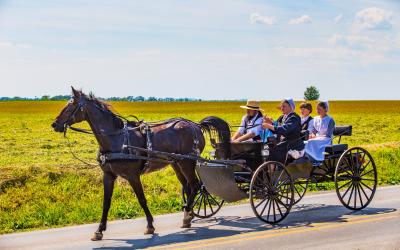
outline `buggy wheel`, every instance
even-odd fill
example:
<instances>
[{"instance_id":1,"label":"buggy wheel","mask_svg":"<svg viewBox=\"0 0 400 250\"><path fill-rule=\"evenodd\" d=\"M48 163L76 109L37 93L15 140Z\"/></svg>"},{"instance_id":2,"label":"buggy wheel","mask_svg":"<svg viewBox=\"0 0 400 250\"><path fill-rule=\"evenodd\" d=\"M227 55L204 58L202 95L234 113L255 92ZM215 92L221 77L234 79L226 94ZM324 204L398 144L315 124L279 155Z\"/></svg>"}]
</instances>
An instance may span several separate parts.
<instances>
[{"instance_id":1,"label":"buggy wheel","mask_svg":"<svg viewBox=\"0 0 400 250\"><path fill-rule=\"evenodd\" d=\"M224 203L224 200L218 198L218 197L214 196L208 192L203 184L201 182L201 186L194 199L193 205L192 206L192 210L195 216L199 218L208 218L214 215L220 210ZM185 204L187 200L187 196L183 188L182 189L182 197Z\"/></svg>"},{"instance_id":2,"label":"buggy wheel","mask_svg":"<svg viewBox=\"0 0 400 250\"><path fill-rule=\"evenodd\" d=\"M372 200L376 191L377 183L377 173L376 166L372 157L369 152L362 148L358 147L354 147L347 150L342 154L338 161L335 171L335 184L336 192L341 203L347 208L353 210L360 210L368 206Z\"/></svg>"},{"instance_id":3,"label":"buggy wheel","mask_svg":"<svg viewBox=\"0 0 400 250\"><path fill-rule=\"evenodd\" d=\"M250 203L254 213L260 220L270 224L274 224L283 220L289 213L294 201L294 185L291 176L283 165L279 162L269 161L259 166L253 175L250 186Z\"/></svg>"},{"instance_id":4,"label":"buggy wheel","mask_svg":"<svg viewBox=\"0 0 400 250\"><path fill-rule=\"evenodd\" d=\"M294 182L294 201L293 205L298 203L304 196L306 192L308 187L309 179L300 179L295 181Z\"/></svg>"}]
</instances>

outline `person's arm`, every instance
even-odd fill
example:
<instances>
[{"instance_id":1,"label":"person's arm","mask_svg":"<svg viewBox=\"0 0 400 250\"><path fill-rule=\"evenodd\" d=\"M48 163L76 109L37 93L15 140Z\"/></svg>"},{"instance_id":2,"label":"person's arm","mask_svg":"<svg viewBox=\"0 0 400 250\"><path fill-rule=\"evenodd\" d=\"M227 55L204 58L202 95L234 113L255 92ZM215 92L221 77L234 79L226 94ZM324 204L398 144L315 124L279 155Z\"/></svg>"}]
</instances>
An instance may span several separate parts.
<instances>
[{"instance_id":1,"label":"person's arm","mask_svg":"<svg viewBox=\"0 0 400 250\"><path fill-rule=\"evenodd\" d=\"M308 127L309 134L309 138L315 138L316 136L316 132L314 126L314 119L310 120Z\"/></svg>"},{"instance_id":2,"label":"person's arm","mask_svg":"<svg viewBox=\"0 0 400 250\"><path fill-rule=\"evenodd\" d=\"M235 132L235 133L231 139L231 141L234 141L241 136L241 135L239 131L239 130Z\"/></svg>"},{"instance_id":3,"label":"person's arm","mask_svg":"<svg viewBox=\"0 0 400 250\"><path fill-rule=\"evenodd\" d=\"M287 135L299 127L296 124L296 117L292 116L281 126L274 126L274 130L273 131L277 134L282 135L286 137Z\"/></svg>"},{"instance_id":4,"label":"person's arm","mask_svg":"<svg viewBox=\"0 0 400 250\"><path fill-rule=\"evenodd\" d=\"M326 136L332 138L333 136L333 132L335 127L335 123L333 119L331 118L329 122Z\"/></svg>"},{"instance_id":5,"label":"person's arm","mask_svg":"<svg viewBox=\"0 0 400 250\"><path fill-rule=\"evenodd\" d=\"M275 131L275 126L272 124L265 122L262 124L262 126L264 129L268 129L272 131Z\"/></svg>"},{"instance_id":6,"label":"person's arm","mask_svg":"<svg viewBox=\"0 0 400 250\"><path fill-rule=\"evenodd\" d=\"M252 132L250 132L246 134L241 136L234 140L232 141L235 142L240 142L248 140L253 138L254 136L255 138L255 134Z\"/></svg>"},{"instance_id":7,"label":"person's arm","mask_svg":"<svg viewBox=\"0 0 400 250\"><path fill-rule=\"evenodd\" d=\"M235 141L238 138L244 134L245 126L245 117L243 117L241 122L240 126L231 139L231 141Z\"/></svg>"}]
</instances>

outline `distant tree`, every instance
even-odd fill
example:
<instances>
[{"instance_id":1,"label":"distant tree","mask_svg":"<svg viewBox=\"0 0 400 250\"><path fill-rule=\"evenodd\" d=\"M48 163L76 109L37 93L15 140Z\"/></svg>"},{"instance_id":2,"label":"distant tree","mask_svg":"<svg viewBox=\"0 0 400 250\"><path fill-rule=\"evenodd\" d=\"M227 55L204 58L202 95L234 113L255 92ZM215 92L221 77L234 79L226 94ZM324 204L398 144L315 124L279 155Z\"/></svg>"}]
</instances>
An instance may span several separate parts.
<instances>
[{"instance_id":1,"label":"distant tree","mask_svg":"<svg viewBox=\"0 0 400 250\"><path fill-rule=\"evenodd\" d=\"M136 101L140 101L141 102L145 101L145 98L142 96L137 96L137 98L136 96L134 100Z\"/></svg>"},{"instance_id":2,"label":"distant tree","mask_svg":"<svg viewBox=\"0 0 400 250\"><path fill-rule=\"evenodd\" d=\"M49 100L50 98L50 96L48 95L43 95L41 99L44 100Z\"/></svg>"},{"instance_id":3,"label":"distant tree","mask_svg":"<svg viewBox=\"0 0 400 250\"><path fill-rule=\"evenodd\" d=\"M320 96L319 90L314 86L309 86L311 87L307 87L304 93L304 99L308 101L314 100L318 100Z\"/></svg>"}]
</instances>

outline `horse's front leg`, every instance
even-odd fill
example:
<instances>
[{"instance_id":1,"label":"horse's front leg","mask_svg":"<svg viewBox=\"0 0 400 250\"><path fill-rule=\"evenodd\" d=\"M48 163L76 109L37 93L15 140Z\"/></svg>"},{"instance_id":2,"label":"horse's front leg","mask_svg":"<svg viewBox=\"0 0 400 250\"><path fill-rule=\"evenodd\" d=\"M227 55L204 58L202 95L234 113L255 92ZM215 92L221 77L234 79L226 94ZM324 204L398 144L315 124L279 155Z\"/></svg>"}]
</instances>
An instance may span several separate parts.
<instances>
[{"instance_id":1,"label":"horse's front leg","mask_svg":"<svg viewBox=\"0 0 400 250\"><path fill-rule=\"evenodd\" d=\"M116 177L116 176L109 172L103 172L103 184L104 190L103 205L103 209L101 221L99 226L97 230L91 240L96 241L100 240L104 237L102 232L106 230L107 224L107 219L112 197L114 185Z\"/></svg>"},{"instance_id":2,"label":"horse's front leg","mask_svg":"<svg viewBox=\"0 0 400 250\"><path fill-rule=\"evenodd\" d=\"M143 234L154 234L155 229L153 225L153 218L149 209L148 208L146 199L144 193L140 178L140 173L136 173L138 174L131 175L128 180L128 181L133 189L134 192L146 216L147 222L147 226L146 230Z\"/></svg>"}]
</instances>

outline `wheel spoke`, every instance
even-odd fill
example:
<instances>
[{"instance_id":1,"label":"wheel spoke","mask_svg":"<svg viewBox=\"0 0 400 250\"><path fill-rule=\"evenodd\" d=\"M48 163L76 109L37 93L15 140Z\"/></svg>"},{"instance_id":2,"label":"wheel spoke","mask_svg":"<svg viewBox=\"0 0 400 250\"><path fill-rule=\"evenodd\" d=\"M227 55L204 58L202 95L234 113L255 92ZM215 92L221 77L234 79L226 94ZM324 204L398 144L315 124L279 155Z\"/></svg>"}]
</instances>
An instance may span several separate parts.
<instances>
[{"instance_id":1,"label":"wheel spoke","mask_svg":"<svg viewBox=\"0 0 400 250\"><path fill-rule=\"evenodd\" d=\"M364 205L362 199L360 188L358 183L357 188L359 194L359 198L361 206L362 208Z\"/></svg>"},{"instance_id":2,"label":"wheel spoke","mask_svg":"<svg viewBox=\"0 0 400 250\"><path fill-rule=\"evenodd\" d=\"M207 198L208 204L210 208L212 215L214 212L214 211L212 207L212 205L209 199L210 194L209 196L208 194Z\"/></svg>"},{"instance_id":3,"label":"wheel spoke","mask_svg":"<svg viewBox=\"0 0 400 250\"><path fill-rule=\"evenodd\" d=\"M372 193L373 191L373 189L361 181L360 184L364 186L370 190Z\"/></svg>"},{"instance_id":4,"label":"wheel spoke","mask_svg":"<svg viewBox=\"0 0 400 250\"><path fill-rule=\"evenodd\" d=\"M278 188L279 189L282 185L290 183L290 180L288 179L284 179L286 180L282 180L280 184L275 188Z\"/></svg>"},{"instance_id":5,"label":"wheel spoke","mask_svg":"<svg viewBox=\"0 0 400 250\"><path fill-rule=\"evenodd\" d=\"M273 187L277 187L276 186L279 182L279 181L281 178L284 171L285 170L282 170L279 175L276 181L274 181L273 186Z\"/></svg>"},{"instance_id":6,"label":"wheel spoke","mask_svg":"<svg viewBox=\"0 0 400 250\"><path fill-rule=\"evenodd\" d=\"M348 157L344 157L344 159L346 162L348 167L351 167L351 171L355 172L354 171L354 168L352 164L351 165L348 159Z\"/></svg>"},{"instance_id":7,"label":"wheel spoke","mask_svg":"<svg viewBox=\"0 0 400 250\"><path fill-rule=\"evenodd\" d=\"M210 197L213 201L215 205L220 206L221 203L215 200L215 199L211 194Z\"/></svg>"},{"instance_id":8,"label":"wheel spoke","mask_svg":"<svg viewBox=\"0 0 400 250\"><path fill-rule=\"evenodd\" d=\"M284 207L285 207L286 210L288 210L288 206L283 203L280 199L277 199L278 204L279 203Z\"/></svg>"},{"instance_id":9,"label":"wheel spoke","mask_svg":"<svg viewBox=\"0 0 400 250\"><path fill-rule=\"evenodd\" d=\"M204 197L203 202L204 200L204 216L206 216L207 212L206 214L206 209L207 205L206 204L206 200L207 194L205 194Z\"/></svg>"},{"instance_id":10,"label":"wheel spoke","mask_svg":"<svg viewBox=\"0 0 400 250\"><path fill-rule=\"evenodd\" d=\"M275 199L274 202L276 202L277 207L279 212L282 218L283 216L283 214L277 201Z\"/></svg>"},{"instance_id":11,"label":"wheel spoke","mask_svg":"<svg viewBox=\"0 0 400 250\"><path fill-rule=\"evenodd\" d=\"M338 188L339 190L344 187L353 182L352 181L351 179L350 181L346 182L346 183L339 187Z\"/></svg>"},{"instance_id":12,"label":"wheel spoke","mask_svg":"<svg viewBox=\"0 0 400 250\"><path fill-rule=\"evenodd\" d=\"M351 188L353 187L353 182L351 182L351 185L350 185L342 196L344 198L350 189Z\"/></svg>"},{"instance_id":13,"label":"wheel spoke","mask_svg":"<svg viewBox=\"0 0 400 250\"><path fill-rule=\"evenodd\" d=\"M267 201L260 214L258 215L262 216L266 208L270 201L271 200L267 200Z\"/></svg>"},{"instance_id":14,"label":"wheel spoke","mask_svg":"<svg viewBox=\"0 0 400 250\"><path fill-rule=\"evenodd\" d=\"M361 180L368 181L375 181L375 179L363 178L361 178Z\"/></svg>"},{"instance_id":15,"label":"wheel spoke","mask_svg":"<svg viewBox=\"0 0 400 250\"><path fill-rule=\"evenodd\" d=\"M202 206L203 196L202 194L201 196L198 208L197 213L198 214L200 214L200 210Z\"/></svg>"},{"instance_id":16,"label":"wheel spoke","mask_svg":"<svg viewBox=\"0 0 400 250\"><path fill-rule=\"evenodd\" d=\"M354 192L354 206L356 209L357 205L357 185L355 185Z\"/></svg>"},{"instance_id":17,"label":"wheel spoke","mask_svg":"<svg viewBox=\"0 0 400 250\"><path fill-rule=\"evenodd\" d=\"M288 200L291 198L282 194L278 194L279 197L286 198Z\"/></svg>"},{"instance_id":18,"label":"wheel spoke","mask_svg":"<svg viewBox=\"0 0 400 250\"><path fill-rule=\"evenodd\" d=\"M361 186L362 185L359 186L365 196L368 201L369 199L369 198L367 194L366 194L364 190Z\"/></svg>"},{"instance_id":19,"label":"wheel spoke","mask_svg":"<svg viewBox=\"0 0 400 250\"><path fill-rule=\"evenodd\" d=\"M301 195L299 191L298 190L297 185L294 185L294 188L297 194L301 197ZM302 187L303 189L305 188L303 187Z\"/></svg>"},{"instance_id":20,"label":"wheel spoke","mask_svg":"<svg viewBox=\"0 0 400 250\"><path fill-rule=\"evenodd\" d=\"M366 169L371 162L371 160L369 160L365 166L364 166L360 172L361 173Z\"/></svg>"},{"instance_id":21,"label":"wheel spoke","mask_svg":"<svg viewBox=\"0 0 400 250\"><path fill-rule=\"evenodd\" d=\"M273 199L272 201L273 211L274 221L276 221L276 217L275 208L275 203Z\"/></svg>"},{"instance_id":22,"label":"wheel spoke","mask_svg":"<svg viewBox=\"0 0 400 250\"><path fill-rule=\"evenodd\" d=\"M362 175L359 176L362 177L372 172L374 172L374 169L371 169L371 170L367 172L362 174Z\"/></svg>"},{"instance_id":23,"label":"wheel spoke","mask_svg":"<svg viewBox=\"0 0 400 250\"><path fill-rule=\"evenodd\" d=\"M271 207L271 203L270 201L268 208L267 219L269 219L269 216Z\"/></svg>"},{"instance_id":24,"label":"wheel spoke","mask_svg":"<svg viewBox=\"0 0 400 250\"><path fill-rule=\"evenodd\" d=\"M355 185L352 185L352 189L351 189L349 198L347 204L348 206L350 203L350 201L353 194L354 186Z\"/></svg>"},{"instance_id":25,"label":"wheel spoke","mask_svg":"<svg viewBox=\"0 0 400 250\"><path fill-rule=\"evenodd\" d=\"M255 208L257 208L269 198L267 197L265 197L262 201L255 206Z\"/></svg>"},{"instance_id":26,"label":"wheel spoke","mask_svg":"<svg viewBox=\"0 0 400 250\"><path fill-rule=\"evenodd\" d=\"M194 201L192 206L195 207L197 203L199 200L200 199L202 198L202 194L200 192L200 194L195 201Z\"/></svg>"}]
</instances>

